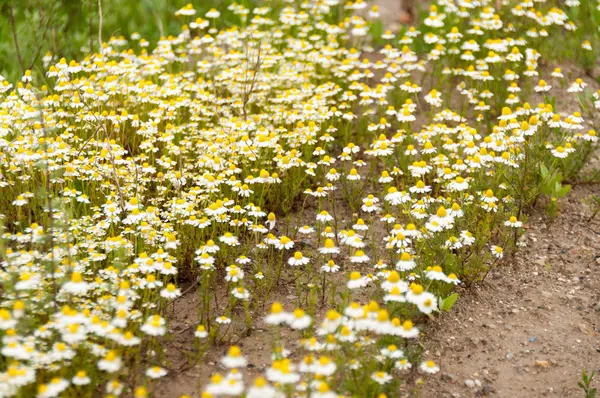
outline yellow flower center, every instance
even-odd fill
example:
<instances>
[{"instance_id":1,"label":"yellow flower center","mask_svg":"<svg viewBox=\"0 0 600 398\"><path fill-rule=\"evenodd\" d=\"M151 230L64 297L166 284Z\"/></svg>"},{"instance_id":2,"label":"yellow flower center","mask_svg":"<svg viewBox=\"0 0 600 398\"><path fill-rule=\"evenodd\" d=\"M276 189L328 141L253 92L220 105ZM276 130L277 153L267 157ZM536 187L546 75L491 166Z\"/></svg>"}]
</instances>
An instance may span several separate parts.
<instances>
[{"instance_id":1,"label":"yellow flower center","mask_svg":"<svg viewBox=\"0 0 600 398\"><path fill-rule=\"evenodd\" d=\"M420 295L424 290L423 286L418 284L412 283L410 286L411 291L416 295Z\"/></svg>"},{"instance_id":2,"label":"yellow flower center","mask_svg":"<svg viewBox=\"0 0 600 398\"><path fill-rule=\"evenodd\" d=\"M278 314L276 313L281 313L283 310L283 306L278 302L274 302L271 306L271 313Z\"/></svg>"},{"instance_id":3,"label":"yellow flower center","mask_svg":"<svg viewBox=\"0 0 600 398\"><path fill-rule=\"evenodd\" d=\"M355 271L350 274L350 279L353 280L357 280L361 278L361 274L359 272Z\"/></svg>"}]
</instances>

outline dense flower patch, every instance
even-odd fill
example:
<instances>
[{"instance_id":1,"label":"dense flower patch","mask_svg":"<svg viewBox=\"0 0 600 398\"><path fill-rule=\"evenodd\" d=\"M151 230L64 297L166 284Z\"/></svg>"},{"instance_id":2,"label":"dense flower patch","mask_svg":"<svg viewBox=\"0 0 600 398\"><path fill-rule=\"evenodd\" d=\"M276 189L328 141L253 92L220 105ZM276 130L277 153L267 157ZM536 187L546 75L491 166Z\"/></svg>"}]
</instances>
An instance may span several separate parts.
<instances>
[{"instance_id":1,"label":"dense flower patch","mask_svg":"<svg viewBox=\"0 0 600 398\"><path fill-rule=\"evenodd\" d=\"M183 293L177 281L193 282L199 301L194 351L200 361L208 346L226 342L232 321L244 324L249 333L259 318L274 328L273 360L264 376L245 386L241 374L248 361L235 344L221 360L227 374L214 374L201 396L242 395L256 397L396 394L405 372L437 373L439 366L420 352L418 323L453 305L455 285L476 281L517 245L527 210L549 179L578 169L598 140L579 112L559 113L554 95L571 95L584 112L600 104L580 78L566 79L560 69L541 68L539 45L547 35L569 35L576 27L564 11L543 1L521 3L498 10L487 0L438 1L421 24L397 36L385 31L381 48L371 50L369 32L379 12L361 0L351 3L327 0L250 9L232 5L240 24L219 32L214 26L218 10L199 17L191 4L177 13L186 22L178 36L161 39L151 51L143 38L111 39L102 50L79 61L56 60L48 54L46 76L26 75L14 85L0 78L0 211L4 219L0 317L0 396L147 396L155 380L168 374L163 341L168 330L169 304ZM291 358L279 333L282 327L294 330L305 351L305 358ZM283 302L276 294L281 284L293 284L298 302ZM271 310L260 311L266 298Z\"/></svg>"}]
</instances>

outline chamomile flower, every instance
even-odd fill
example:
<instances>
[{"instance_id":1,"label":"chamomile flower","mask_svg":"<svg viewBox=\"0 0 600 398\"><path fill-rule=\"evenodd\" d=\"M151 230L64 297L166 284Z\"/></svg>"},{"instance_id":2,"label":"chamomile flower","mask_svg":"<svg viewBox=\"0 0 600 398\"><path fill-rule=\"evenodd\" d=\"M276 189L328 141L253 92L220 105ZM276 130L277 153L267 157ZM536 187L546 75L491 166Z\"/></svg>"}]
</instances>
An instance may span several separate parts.
<instances>
[{"instance_id":1,"label":"chamomile flower","mask_svg":"<svg viewBox=\"0 0 600 398\"><path fill-rule=\"evenodd\" d=\"M306 234L307 235L312 233L316 230L314 228L308 225L304 225L304 226L298 228L298 232L302 234Z\"/></svg>"},{"instance_id":2,"label":"chamomile flower","mask_svg":"<svg viewBox=\"0 0 600 398\"><path fill-rule=\"evenodd\" d=\"M304 257L302 253L298 251L294 253L294 256L288 259L288 264L292 266L302 266L307 264L311 261L308 257Z\"/></svg>"},{"instance_id":3,"label":"chamomile flower","mask_svg":"<svg viewBox=\"0 0 600 398\"><path fill-rule=\"evenodd\" d=\"M328 356L322 356L312 365L311 370L317 375L326 376L330 376L334 374L337 368L336 364Z\"/></svg>"},{"instance_id":4,"label":"chamomile flower","mask_svg":"<svg viewBox=\"0 0 600 398\"><path fill-rule=\"evenodd\" d=\"M422 180L419 180L415 185L409 188L410 193L426 193L431 192L431 187L426 185L425 184Z\"/></svg>"},{"instance_id":5,"label":"chamomile flower","mask_svg":"<svg viewBox=\"0 0 600 398\"><path fill-rule=\"evenodd\" d=\"M442 106L443 102L442 98L441 98L439 92L438 94L437 90L433 89L425 96L425 101L429 104L435 107L439 107Z\"/></svg>"},{"instance_id":6,"label":"chamomile flower","mask_svg":"<svg viewBox=\"0 0 600 398\"><path fill-rule=\"evenodd\" d=\"M401 279L400 274L396 271L392 271L388 273L385 281L381 283L381 288L389 292L390 292L394 289L398 289L398 293L403 293L407 291L409 286L407 282Z\"/></svg>"},{"instance_id":7,"label":"chamomile flower","mask_svg":"<svg viewBox=\"0 0 600 398\"><path fill-rule=\"evenodd\" d=\"M318 398L335 398L339 396L339 395L332 391L331 390L329 386L326 382L316 380L315 385L312 390L311 397Z\"/></svg>"},{"instance_id":8,"label":"chamomile flower","mask_svg":"<svg viewBox=\"0 0 600 398\"><path fill-rule=\"evenodd\" d=\"M397 188L393 187L389 187L386 195L384 199L392 205L398 205L402 203L403 203L403 198L402 193L399 192Z\"/></svg>"},{"instance_id":9,"label":"chamomile flower","mask_svg":"<svg viewBox=\"0 0 600 398\"><path fill-rule=\"evenodd\" d=\"M422 362L419 368L422 372L430 374L434 374L438 372L439 372L440 368L433 361L429 360L430 361L426 361Z\"/></svg>"},{"instance_id":10,"label":"chamomile flower","mask_svg":"<svg viewBox=\"0 0 600 398\"><path fill-rule=\"evenodd\" d=\"M207 337L208 335L208 333L204 325L198 325L194 333L194 336L199 339L203 339Z\"/></svg>"},{"instance_id":11,"label":"chamomile flower","mask_svg":"<svg viewBox=\"0 0 600 398\"><path fill-rule=\"evenodd\" d=\"M175 15L180 16L190 16L195 15L196 11L191 3L189 3L184 7L175 12Z\"/></svg>"},{"instance_id":12,"label":"chamomile flower","mask_svg":"<svg viewBox=\"0 0 600 398\"><path fill-rule=\"evenodd\" d=\"M553 87L549 85L543 80L539 80L538 84L534 87L534 90L537 92L546 92L548 91Z\"/></svg>"},{"instance_id":13,"label":"chamomile flower","mask_svg":"<svg viewBox=\"0 0 600 398\"><path fill-rule=\"evenodd\" d=\"M290 363L289 359L281 359L273 362L266 372L267 379L275 383L278 383L283 385L290 384L294 384L300 380L300 375L295 372L295 366Z\"/></svg>"},{"instance_id":14,"label":"chamomile flower","mask_svg":"<svg viewBox=\"0 0 600 398\"><path fill-rule=\"evenodd\" d=\"M158 315L154 315L147 318L146 322L142 325L141 330L146 334L152 336L161 336L165 334L166 330L165 326L166 322L163 318Z\"/></svg>"},{"instance_id":15,"label":"chamomile flower","mask_svg":"<svg viewBox=\"0 0 600 398\"><path fill-rule=\"evenodd\" d=\"M404 354L403 350L398 348L397 346L392 344L380 350L381 355L385 356L385 357L393 359L397 359L401 358L405 355Z\"/></svg>"},{"instance_id":16,"label":"chamomile flower","mask_svg":"<svg viewBox=\"0 0 600 398\"><path fill-rule=\"evenodd\" d=\"M87 374L84 370L79 370L71 380L72 383L77 386L83 386L89 384L91 381Z\"/></svg>"},{"instance_id":17,"label":"chamomile flower","mask_svg":"<svg viewBox=\"0 0 600 398\"><path fill-rule=\"evenodd\" d=\"M157 379L163 377L167 374L166 370L158 366L155 366L148 368L145 375L152 379Z\"/></svg>"},{"instance_id":18,"label":"chamomile flower","mask_svg":"<svg viewBox=\"0 0 600 398\"><path fill-rule=\"evenodd\" d=\"M499 246L495 245L493 245L492 247L491 245L490 251L492 255L493 256L498 259L504 258L503 257L504 253L503 252L503 248Z\"/></svg>"},{"instance_id":19,"label":"chamomile flower","mask_svg":"<svg viewBox=\"0 0 600 398\"><path fill-rule=\"evenodd\" d=\"M352 225L353 230L360 231L365 231L369 229L369 227L362 218L359 218L353 226Z\"/></svg>"},{"instance_id":20,"label":"chamomile flower","mask_svg":"<svg viewBox=\"0 0 600 398\"><path fill-rule=\"evenodd\" d=\"M79 295L85 295L88 291L90 289L90 285L83 280L81 273L77 272L73 272L72 276L70 281L62 285L61 291L68 294Z\"/></svg>"},{"instance_id":21,"label":"chamomile flower","mask_svg":"<svg viewBox=\"0 0 600 398\"><path fill-rule=\"evenodd\" d=\"M448 184L448 190L452 192L459 192L467 190L469 188L469 184L463 177L459 176L452 181Z\"/></svg>"},{"instance_id":22,"label":"chamomile flower","mask_svg":"<svg viewBox=\"0 0 600 398\"><path fill-rule=\"evenodd\" d=\"M341 314L334 310L329 310L326 315L325 319L323 321L319 326L318 333L320 335L324 335L334 333L342 323L343 319Z\"/></svg>"},{"instance_id":23,"label":"chamomile flower","mask_svg":"<svg viewBox=\"0 0 600 398\"><path fill-rule=\"evenodd\" d=\"M335 246L335 242L331 239L327 238L324 243L323 247L319 248L319 252L322 254L336 254L340 252L339 248Z\"/></svg>"},{"instance_id":24,"label":"chamomile flower","mask_svg":"<svg viewBox=\"0 0 600 398\"><path fill-rule=\"evenodd\" d=\"M274 302L271 306L270 314L266 316L265 321L267 324L274 325L280 325L288 322L291 318L291 314L285 312L282 305L278 302Z\"/></svg>"},{"instance_id":25,"label":"chamomile flower","mask_svg":"<svg viewBox=\"0 0 600 398\"><path fill-rule=\"evenodd\" d=\"M215 321L219 324L224 325L230 324L232 319L224 315L221 316L217 317Z\"/></svg>"},{"instance_id":26,"label":"chamomile flower","mask_svg":"<svg viewBox=\"0 0 600 398\"><path fill-rule=\"evenodd\" d=\"M231 291L232 296L239 300L248 300L250 297L250 292L246 289L243 287L239 286Z\"/></svg>"},{"instance_id":27,"label":"chamomile flower","mask_svg":"<svg viewBox=\"0 0 600 398\"><path fill-rule=\"evenodd\" d=\"M233 282L234 283L240 281L244 278L244 272L241 268L234 264L231 265L227 267L226 268L226 273L225 280L229 282Z\"/></svg>"},{"instance_id":28,"label":"chamomile flower","mask_svg":"<svg viewBox=\"0 0 600 398\"><path fill-rule=\"evenodd\" d=\"M354 271L355 272L351 272L349 279L347 283L347 287L350 289L356 289L364 287L368 284L368 279L364 277L358 272Z\"/></svg>"},{"instance_id":29,"label":"chamomile flower","mask_svg":"<svg viewBox=\"0 0 600 398\"><path fill-rule=\"evenodd\" d=\"M115 351L109 351L104 358L98 361L97 365L100 370L105 371L109 373L113 373L118 371L121 367L122 361Z\"/></svg>"},{"instance_id":30,"label":"chamomile flower","mask_svg":"<svg viewBox=\"0 0 600 398\"><path fill-rule=\"evenodd\" d=\"M330 260L320 268L321 271L327 273L334 273L340 270L340 266L336 264L333 260Z\"/></svg>"},{"instance_id":31,"label":"chamomile flower","mask_svg":"<svg viewBox=\"0 0 600 398\"><path fill-rule=\"evenodd\" d=\"M563 78L564 76L562 72L561 68L556 68L551 72L551 76L555 78Z\"/></svg>"},{"instance_id":32,"label":"chamomile flower","mask_svg":"<svg viewBox=\"0 0 600 398\"><path fill-rule=\"evenodd\" d=\"M402 253L399 260L397 261L396 265L396 269L400 271L408 271L414 269L416 266L416 264L409 252L402 252Z\"/></svg>"},{"instance_id":33,"label":"chamomile flower","mask_svg":"<svg viewBox=\"0 0 600 398\"><path fill-rule=\"evenodd\" d=\"M275 243L276 248L280 250L288 250L293 248L294 247L294 243L291 239L286 236L281 236Z\"/></svg>"},{"instance_id":34,"label":"chamomile flower","mask_svg":"<svg viewBox=\"0 0 600 398\"><path fill-rule=\"evenodd\" d=\"M304 310L297 308L292 314L292 316L288 318L289 326L293 329L302 330L308 328L312 323L312 318L304 312Z\"/></svg>"},{"instance_id":35,"label":"chamomile flower","mask_svg":"<svg viewBox=\"0 0 600 398\"><path fill-rule=\"evenodd\" d=\"M552 154L552 155L558 158L565 159L569 154L565 149L563 146L558 146L550 150Z\"/></svg>"},{"instance_id":36,"label":"chamomile flower","mask_svg":"<svg viewBox=\"0 0 600 398\"><path fill-rule=\"evenodd\" d=\"M219 236L219 241L229 246L235 246L239 245L239 241L238 238L228 231L227 233L226 233L220 237Z\"/></svg>"},{"instance_id":37,"label":"chamomile flower","mask_svg":"<svg viewBox=\"0 0 600 398\"><path fill-rule=\"evenodd\" d=\"M476 240L474 236L471 232L464 230L460 232L460 237L462 241L462 242L465 246L469 246L473 244L475 241Z\"/></svg>"},{"instance_id":38,"label":"chamomile flower","mask_svg":"<svg viewBox=\"0 0 600 398\"><path fill-rule=\"evenodd\" d=\"M333 218L327 211L323 210L316 216L317 221L321 222L322 223L327 223L333 220Z\"/></svg>"},{"instance_id":39,"label":"chamomile flower","mask_svg":"<svg viewBox=\"0 0 600 398\"><path fill-rule=\"evenodd\" d=\"M470 275L456 274L452 257L481 256L498 260L509 234L498 233L504 228L523 228L510 182L520 180L525 165L549 156L551 173L579 160L598 139L582 114L559 109L564 101L529 105L559 87L576 94L587 89L584 79L565 83L560 68L545 76L539 38L572 36L580 20L565 9L578 6L579 0L548 6L528 0L499 11L486 2L465 0L434 4L424 18L426 33L409 26L402 38L383 32L384 47L374 51L368 41L350 39L365 36L381 11L364 0L285 3L278 9L229 4L226 10L240 23L218 30L223 10L205 8L200 16L191 3L177 11L175 19L185 24L180 32L160 38L154 45L135 33L128 39L115 34L96 53L73 60L43 55L43 80L29 70L13 85L0 76L0 188L5 188L2 268L3 300L0 310L1 352L8 360L0 377L0 397L28 394L28 386L35 385L41 398L68 395L69 388L84 397L98 387L111 397L126 393L123 372L142 374L147 380L165 375L161 355L147 350L169 331L165 306L182 294L176 275L198 281L203 318L189 344L203 352L210 332L226 340L238 332L239 314L256 323L250 299L270 296L280 280L297 282L297 299L318 305L291 313L275 302L262 318L279 335L264 375L246 390L240 369L247 362L235 345L219 362L229 373L213 375L201 392L203 396L243 395L264 398L292 395L331 398L347 392L347 375L365 373L370 385L388 393L393 370L408 370L412 365L390 339L417 339L420 328L404 317L415 310L431 315L451 287ZM311 355L296 367L282 345L295 343ZM128 346L157 367L146 369L127 359ZM347 303L342 312L324 307L337 293ZM134 385L127 392L137 397L148 396L148 388ZM92 357L97 372L73 366ZM464 230L488 220L491 231ZM583 55L592 55L592 43L579 41ZM590 95L594 108L600 110L600 91ZM341 346L349 357L339 375ZM425 361L420 370L432 373L440 368ZM64 307L48 312L47 303L57 301ZM453 84L439 85L434 70ZM47 201L35 194L41 180ZM297 214L302 223L294 228L290 214ZM344 277L332 274L349 265ZM305 192L298 210L295 197ZM482 244L491 236L496 246Z\"/></svg>"},{"instance_id":40,"label":"chamomile flower","mask_svg":"<svg viewBox=\"0 0 600 398\"><path fill-rule=\"evenodd\" d=\"M592 142L596 142L598 141L598 137L596 131L594 130L588 130L586 134L582 135L582 139L583 139L586 141Z\"/></svg>"},{"instance_id":41,"label":"chamomile flower","mask_svg":"<svg viewBox=\"0 0 600 398\"><path fill-rule=\"evenodd\" d=\"M365 263L369 261L369 257L361 250L357 250L354 254L355 255L350 256L350 261L353 263Z\"/></svg>"},{"instance_id":42,"label":"chamomile flower","mask_svg":"<svg viewBox=\"0 0 600 398\"><path fill-rule=\"evenodd\" d=\"M581 78L577 78L569 87L566 92L573 93L582 92L587 85Z\"/></svg>"},{"instance_id":43,"label":"chamomile flower","mask_svg":"<svg viewBox=\"0 0 600 398\"><path fill-rule=\"evenodd\" d=\"M508 220L504 222L504 225L510 227L515 228L519 228L523 225L521 221L518 221L517 217L513 216L511 216Z\"/></svg>"},{"instance_id":44,"label":"chamomile flower","mask_svg":"<svg viewBox=\"0 0 600 398\"><path fill-rule=\"evenodd\" d=\"M221 359L221 363L228 369L241 368L246 367L247 361L242 355L241 351L239 347L234 345L230 347L226 356Z\"/></svg>"},{"instance_id":45,"label":"chamomile flower","mask_svg":"<svg viewBox=\"0 0 600 398\"><path fill-rule=\"evenodd\" d=\"M173 299L179 297L181 294L181 290L175 286L176 285L169 283L164 290L163 288L160 293L161 297L168 299Z\"/></svg>"},{"instance_id":46,"label":"chamomile flower","mask_svg":"<svg viewBox=\"0 0 600 398\"><path fill-rule=\"evenodd\" d=\"M371 377L375 382L381 385L387 384L388 383L392 380L392 376L387 373L382 371L379 371L372 374Z\"/></svg>"},{"instance_id":47,"label":"chamomile flower","mask_svg":"<svg viewBox=\"0 0 600 398\"><path fill-rule=\"evenodd\" d=\"M267 382L263 377L259 377L255 379L255 380L253 385L248 389L247 394L247 398L279 398L283 396L283 395L270 385Z\"/></svg>"},{"instance_id":48,"label":"chamomile flower","mask_svg":"<svg viewBox=\"0 0 600 398\"><path fill-rule=\"evenodd\" d=\"M213 19L219 18L221 14L219 14L221 13L214 8L212 8L205 14L206 18Z\"/></svg>"},{"instance_id":49,"label":"chamomile flower","mask_svg":"<svg viewBox=\"0 0 600 398\"><path fill-rule=\"evenodd\" d=\"M412 364L406 359L403 358L395 362L394 367L399 370L401 371L408 370L412 368Z\"/></svg>"},{"instance_id":50,"label":"chamomile flower","mask_svg":"<svg viewBox=\"0 0 600 398\"><path fill-rule=\"evenodd\" d=\"M436 310L437 310L437 301L434 295L430 293L425 291L422 285L414 283L412 283L409 289L406 294L406 301L410 303L415 304L422 313L428 314Z\"/></svg>"}]
</instances>

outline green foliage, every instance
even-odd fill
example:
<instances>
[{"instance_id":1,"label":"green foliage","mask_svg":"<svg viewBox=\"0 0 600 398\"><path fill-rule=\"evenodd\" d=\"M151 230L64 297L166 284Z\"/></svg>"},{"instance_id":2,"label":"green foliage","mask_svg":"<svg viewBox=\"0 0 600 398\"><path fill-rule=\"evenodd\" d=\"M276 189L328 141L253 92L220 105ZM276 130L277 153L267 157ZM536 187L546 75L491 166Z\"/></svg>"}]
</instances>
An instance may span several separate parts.
<instances>
[{"instance_id":1,"label":"green foliage","mask_svg":"<svg viewBox=\"0 0 600 398\"><path fill-rule=\"evenodd\" d=\"M439 298L439 308L444 311L449 312L459 298L459 294L458 293L454 293L444 299Z\"/></svg>"},{"instance_id":2,"label":"green foliage","mask_svg":"<svg viewBox=\"0 0 600 398\"><path fill-rule=\"evenodd\" d=\"M595 375L595 373L593 370L590 375L584 370L582 370L582 378L578 385L583 391L585 395L586 398L595 398L596 396L597 390L596 388L592 388L591 385L593 379Z\"/></svg>"},{"instance_id":3,"label":"green foliage","mask_svg":"<svg viewBox=\"0 0 600 398\"><path fill-rule=\"evenodd\" d=\"M562 173L556 170L551 173L544 164L540 164L540 173L542 177L542 187L541 189L542 193L556 199L564 197L570 190L570 185L561 185L562 177Z\"/></svg>"},{"instance_id":4,"label":"green foliage","mask_svg":"<svg viewBox=\"0 0 600 398\"><path fill-rule=\"evenodd\" d=\"M589 198L589 202L592 208L592 215L588 218L588 222L594 219L600 211L600 195L593 195Z\"/></svg>"},{"instance_id":5,"label":"green foliage","mask_svg":"<svg viewBox=\"0 0 600 398\"><path fill-rule=\"evenodd\" d=\"M542 179L541 184L541 193L549 197L550 201L546 209L548 216L554 218L557 214L559 209L558 206L558 199L565 197L571 189L571 185L562 185L563 178L561 172L557 170L550 172L548 168L544 164L540 164L540 174Z\"/></svg>"},{"instance_id":6,"label":"green foliage","mask_svg":"<svg viewBox=\"0 0 600 398\"><path fill-rule=\"evenodd\" d=\"M175 11L186 5L191 0L147 0L131 1L107 0L1 0L0 5L0 53L0 74L10 81L16 81L28 68L41 73L42 59L46 53L50 52L59 58L64 57L68 60L79 59L90 50L97 51L99 47L99 7L102 11L102 41L106 42L113 36L129 39L132 33L138 33L152 45L162 36L174 35L180 32L181 24L189 22L190 17L175 17ZM215 8L221 12L221 17L215 21L216 28L227 27L239 23L238 19L228 8L234 1L203 0L193 2L198 16L203 16L210 8ZM256 2L244 0L236 2L252 9ZM15 35L19 52L15 47Z\"/></svg>"},{"instance_id":7,"label":"green foliage","mask_svg":"<svg viewBox=\"0 0 600 398\"><path fill-rule=\"evenodd\" d=\"M371 25L370 29L370 33L373 43L377 45L381 45L385 42L384 41L381 36L382 36L384 32L384 28L383 24L381 20L377 20Z\"/></svg>"}]
</instances>

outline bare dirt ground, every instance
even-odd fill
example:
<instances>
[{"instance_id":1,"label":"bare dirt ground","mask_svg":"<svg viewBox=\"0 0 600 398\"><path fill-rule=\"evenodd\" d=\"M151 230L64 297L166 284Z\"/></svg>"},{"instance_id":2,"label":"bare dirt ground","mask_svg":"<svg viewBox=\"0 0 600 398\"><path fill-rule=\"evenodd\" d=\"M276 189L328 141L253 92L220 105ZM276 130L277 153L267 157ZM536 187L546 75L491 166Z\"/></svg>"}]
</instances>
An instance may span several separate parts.
<instances>
[{"instance_id":1,"label":"bare dirt ground","mask_svg":"<svg viewBox=\"0 0 600 398\"><path fill-rule=\"evenodd\" d=\"M592 186L577 186L562 203L562 210L558 218L550 225L539 209L530 218L529 229L523 239L527 246L511 260L491 272L484 283L465 292L452 312L441 318L427 338L426 347L440 359L442 371L434 380L428 380L420 392L422 397L465 397L486 396L509 397L564 397L581 396L577 386L582 369L597 371L600 367L600 222L598 216L590 221L591 210L584 202L593 193L600 194L600 185Z\"/></svg>"}]
</instances>

